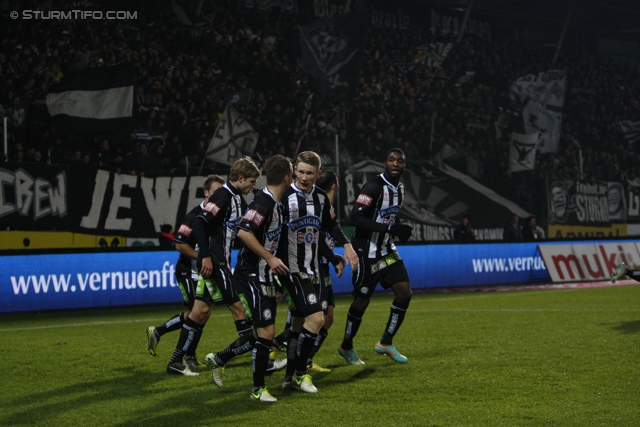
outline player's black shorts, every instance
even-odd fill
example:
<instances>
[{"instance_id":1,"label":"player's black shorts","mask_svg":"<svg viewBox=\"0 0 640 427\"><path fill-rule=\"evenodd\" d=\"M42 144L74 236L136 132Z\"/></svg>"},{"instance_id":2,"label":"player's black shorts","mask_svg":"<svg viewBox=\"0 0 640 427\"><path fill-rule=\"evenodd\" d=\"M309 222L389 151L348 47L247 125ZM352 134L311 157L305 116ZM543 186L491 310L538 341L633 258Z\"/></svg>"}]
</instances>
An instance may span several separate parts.
<instances>
[{"instance_id":1,"label":"player's black shorts","mask_svg":"<svg viewBox=\"0 0 640 427\"><path fill-rule=\"evenodd\" d=\"M195 298L206 302L211 301L215 302L221 299L228 306L233 305L240 300L236 291L233 285L231 272L229 268L225 266L219 267L215 265L210 279L199 280L197 285Z\"/></svg>"},{"instance_id":2,"label":"player's black shorts","mask_svg":"<svg viewBox=\"0 0 640 427\"><path fill-rule=\"evenodd\" d=\"M176 274L178 285L183 297L184 304L189 310L193 310L193 304L194 304L197 281L191 277L190 273L186 274L187 275L182 274L180 275Z\"/></svg>"},{"instance_id":3,"label":"player's black shorts","mask_svg":"<svg viewBox=\"0 0 640 427\"><path fill-rule=\"evenodd\" d=\"M394 284L402 282L410 282L409 277L403 261L397 253L376 260L366 260L359 254L359 268L353 272L352 279L352 283L354 288L352 295L366 298L370 298L374 291L378 283L385 289L389 289Z\"/></svg>"},{"instance_id":4,"label":"player's black shorts","mask_svg":"<svg viewBox=\"0 0 640 427\"><path fill-rule=\"evenodd\" d=\"M243 304L248 318L254 327L266 327L275 324L277 307L275 295L275 288L273 285L258 281L254 278L240 275L233 275L234 286L239 294L239 298Z\"/></svg>"},{"instance_id":5,"label":"player's black shorts","mask_svg":"<svg viewBox=\"0 0 640 427\"><path fill-rule=\"evenodd\" d=\"M283 287L287 294L289 299L289 308L293 317L306 317L317 312L322 311L318 291L314 283L314 276L310 276L304 273L290 273L292 274L278 276L278 280Z\"/></svg>"}]
</instances>

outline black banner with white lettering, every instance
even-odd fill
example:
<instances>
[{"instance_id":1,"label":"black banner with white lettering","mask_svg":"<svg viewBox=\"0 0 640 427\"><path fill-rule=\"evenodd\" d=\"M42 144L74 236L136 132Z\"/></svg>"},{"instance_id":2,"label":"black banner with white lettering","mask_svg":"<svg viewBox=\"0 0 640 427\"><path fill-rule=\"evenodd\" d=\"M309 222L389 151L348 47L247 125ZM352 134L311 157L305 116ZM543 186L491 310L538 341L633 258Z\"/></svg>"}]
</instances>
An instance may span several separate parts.
<instances>
[{"instance_id":1,"label":"black banner with white lettering","mask_svg":"<svg viewBox=\"0 0 640 427\"><path fill-rule=\"evenodd\" d=\"M549 190L549 224L581 225L596 226L609 226L611 222L609 210L609 185L605 182L592 183L581 181L562 180L551 182Z\"/></svg>"}]
</instances>

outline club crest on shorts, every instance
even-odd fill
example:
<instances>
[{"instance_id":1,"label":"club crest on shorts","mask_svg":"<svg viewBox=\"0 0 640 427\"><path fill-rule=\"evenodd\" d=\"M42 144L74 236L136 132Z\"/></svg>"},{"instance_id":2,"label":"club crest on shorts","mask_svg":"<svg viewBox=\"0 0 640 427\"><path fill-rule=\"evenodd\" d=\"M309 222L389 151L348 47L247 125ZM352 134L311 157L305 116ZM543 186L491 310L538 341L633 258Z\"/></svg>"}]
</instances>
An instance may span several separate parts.
<instances>
[{"instance_id":1,"label":"club crest on shorts","mask_svg":"<svg viewBox=\"0 0 640 427\"><path fill-rule=\"evenodd\" d=\"M269 309L265 309L263 312L263 318L266 320L270 320L272 316L271 310Z\"/></svg>"},{"instance_id":2,"label":"club crest on shorts","mask_svg":"<svg viewBox=\"0 0 640 427\"><path fill-rule=\"evenodd\" d=\"M362 287L360 291L360 293L366 295L368 292L368 287Z\"/></svg>"},{"instance_id":3,"label":"club crest on shorts","mask_svg":"<svg viewBox=\"0 0 640 427\"><path fill-rule=\"evenodd\" d=\"M323 300L321 304L321 306L323 310L327 310L328 306L328 304L326 300Z\"/></svg>"},{"instance_id":4,"label":"club crest on shorts","mask_svg":"<svg viewBox=\"0 0 640 427\"><path fill-rule=\"evenodd\" d=\"M307 299L310 304L315 304L317 302L317 298L315 294L313 293L312 293L308 295Z\"/></svg>"}]
</instances>

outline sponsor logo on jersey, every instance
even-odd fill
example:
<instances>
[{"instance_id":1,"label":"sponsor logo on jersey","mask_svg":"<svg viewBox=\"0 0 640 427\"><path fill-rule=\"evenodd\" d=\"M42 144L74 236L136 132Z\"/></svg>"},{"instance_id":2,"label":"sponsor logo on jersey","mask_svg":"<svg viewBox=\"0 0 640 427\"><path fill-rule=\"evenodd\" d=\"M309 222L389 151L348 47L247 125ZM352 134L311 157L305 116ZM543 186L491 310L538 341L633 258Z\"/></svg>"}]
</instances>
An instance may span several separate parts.
<instances>
[{"instance_id":1,"label":"sponsor logo on jersey","mask_svg":"<svg viewBox=\"0 0 640 427\"><path fill-rule=\"evenodd\" d=\"M380 209L379 214L380 218L389 218L397 216L400 210L400 206L394 205L384 209Z\"/></svg>"},{"instance_id":2,"label":"sponsor logo on jersey","mask_svg":"<svg viewBox=\"0 0 640 427\"><path fill-rule=\"evenodd\" d=\"M263 215L254 209L249 209L245 214L243 218L248 221L250 221L256 225L257 226L258 226L262 223L264 219L264 215Z\"/></svg>"},{"instance_id":3,"label":"sponsor logo on jersey","mask_svg":"<svg viewBox=\"0 0 640 427\"><path fill-rule=\"evenodd\" d=\"M312 230L311 232L307 232L304 237L304 240L306 244L310 244L313 243L314 239L314 234Z\"/></svg>"},{"instance_id":4,"label":"sponsor logo on jersey","mask_svg":"<svg viewBox=\"0 0 640 427\"><path fill-rule=\"evenodd\" d=\"M240 224L243 218L242 217L238 217L236 220L232 221L228 221L226 224L228 228L232 230L238 227Z\"/></svg>"},{"instance_id":5,"label":"sponsor logo on jersey","mask_svg":"<svg viewBox=\"0 0 640 427\"><path fill-rule=\"evenodd\" d=\"M178 230L178 234L184 235L185 237L189 237L193 230L192 229L192 228L185 224L182 224Z\"/></svg>"},{"instance_id":6,"label":"sponsor logo on jersey","mask_svg":"<svg viewBox=\"0 0 640 427\"><path fill-rule=\"evenodd\" d=\"M384 192L383 199L385 201L389 201L389 194L388 192Z\"/></svg>"},{"instance_id":7,"label":"sponsor logo on jersey","mask_svg":"<svg viewBox=\"0 0 640 427\"><path fill-rule=\"evenodd\" d=\"M320 219L316 216L311 215L307 215L292 221L287 224L291 231L295 232L303 228L310 227L319 230L320 228Z\"/></svg>"},{"instance_id":8,"label":"sponsor logo on jersey","mask_svg":"<svg viewBox=\"0 0 640 427\"><path fill-rule=\"evenodd\" d=\"M281 228L278 228L274 230L266 233L266 237L268 242L272 242L278 239L281 233Z\"/></svg>"},{"instance_id":9,"label":"sponsor logo on jersey","mask_svg":"<svg viewBox=\"0 0 640 427\"><path fill-rule=\"evenodd\" d=\"M292 212L298 212L298 206L296 202L291 202L289 206L289 210Z\"/></svg>"},{"instance_id":10,"label":"sponsor logo on jersey","mask_svg":"<svg viewBox=\"0 0 640 427\"><path fill-rule=\"evenodd\" d=\"M214 216L216 216L220 211L221 210L219 206L216 204L212 202L209 202L205 205L204 210L208 212L209 212Z\"/></svg>"},{"instance_id":11,"label":"sponsor logo on jersey","mask_svg":"<svg viewBox=\"0 0 640 427\"><path fill-rule=\"evenodd\" d=\"M373 200L371 197L364 194L360 194L357 199L356 202L356 203L367 206L370 206Z\"/></svg>"}]
</instances>

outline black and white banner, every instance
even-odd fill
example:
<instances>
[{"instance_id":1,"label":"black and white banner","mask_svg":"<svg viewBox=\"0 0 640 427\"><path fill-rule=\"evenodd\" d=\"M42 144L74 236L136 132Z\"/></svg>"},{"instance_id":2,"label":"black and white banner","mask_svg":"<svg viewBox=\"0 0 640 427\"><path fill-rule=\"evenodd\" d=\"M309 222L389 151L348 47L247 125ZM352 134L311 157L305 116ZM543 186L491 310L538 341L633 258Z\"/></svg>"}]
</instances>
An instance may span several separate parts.
<instances>
[{"instance_id":1,"label":"black and white banner","mask_svg":"<svg viewBox=\"0 0 640 427\"><path fill-rule=\"evenodd\" d=\"M531 74L520 78L512 84L511 89L519 98L523 106L524 127L527 134L538 133L538 152L545 153L557 153L560 139L562 122L562 114L564 106L564 101L566 74L565 70L551 70L535 74Z\"/></svg>"},{"instance_id":2,"label":"black and white banner","mask_svg":"<svg viewBox=\"0 0 640 427\"><path fill-rule=\"evenodd\" d=\"M66 76L59 84L52 87L46 98L46 104L49 112L53 119L55 130L59 135L67 137L84 137L105 136L126 133L130 133L133 104L133 68L131 63L123 63L118 65L89 68Z\"/></svg>"},{"instance_id":3,"label":"black and white banner","mask_svg":"<svg viewBox=\"0 0 640 427\"><path fill-rule=\"evenodd\" d=\"M640 138L640 121L633 122L628 120L618 122L622 130L625 137L628 141L630 145L635 144Z\"/></svg>"},{"instance_id":4,"label":"black and white banner","mask_svg":"<svg viewBox=\"0 0 640 427\"><path fill-rule=\"evenodd\" d=\"M537 133L527 135L513 132L512 137L509 158L509 166L512 172L527 171L535 170L536 148L538 137Z\"/></svg>"},{"instance_id":5,"label":"black and white banner","mask_svg":"<svg viewBox=\"0 0 640 427\"><path fill-rule=\"evenodd\" d=\"M429 43L431 44L417 46L418 53L415 58L415 62L425 63L432 67L441 68L443 62L446 58L453 46L453 43Z\"/></svg>"},{"instance_id":6,"label":"black and white banner","mask_svg":"<svg viewBox=\"0 0 640 427\"><path fill-rule=\"evenodd\" d=\"M206 154L207 159L226 165L231 165L237 160L243 157L252 155L258 140L259 135L231 104L227 104L224 113L212 138Z\"/></svg>"},{"instance_id":7,"label":"black and white banner","mask_svg":"<svg viewBox=\"0 0 640 427\"><path fill-rule=\"evenodd\" d=\"M609 203L609 186L607 182L601 182L593 183L582 181L561 180L550 183L549 194L549 224L581 225L596 226L607 226L611 223Z\"/></svg>"},{"instance_id":8,"label":"black and white banner","mask_svg":"<svg viewBox=\"0 0 640 427\"><path fill-rule=\"evenodd\" d=\"M336 98L349 98L355 89L366 44L366 39L368 19L366 10L359 6L351 13L320 18L308 25L300 25L302 58L300 64L301 68L309 75L313 90L320 97L325 99Z\"/></svg>"}]
</instances>

